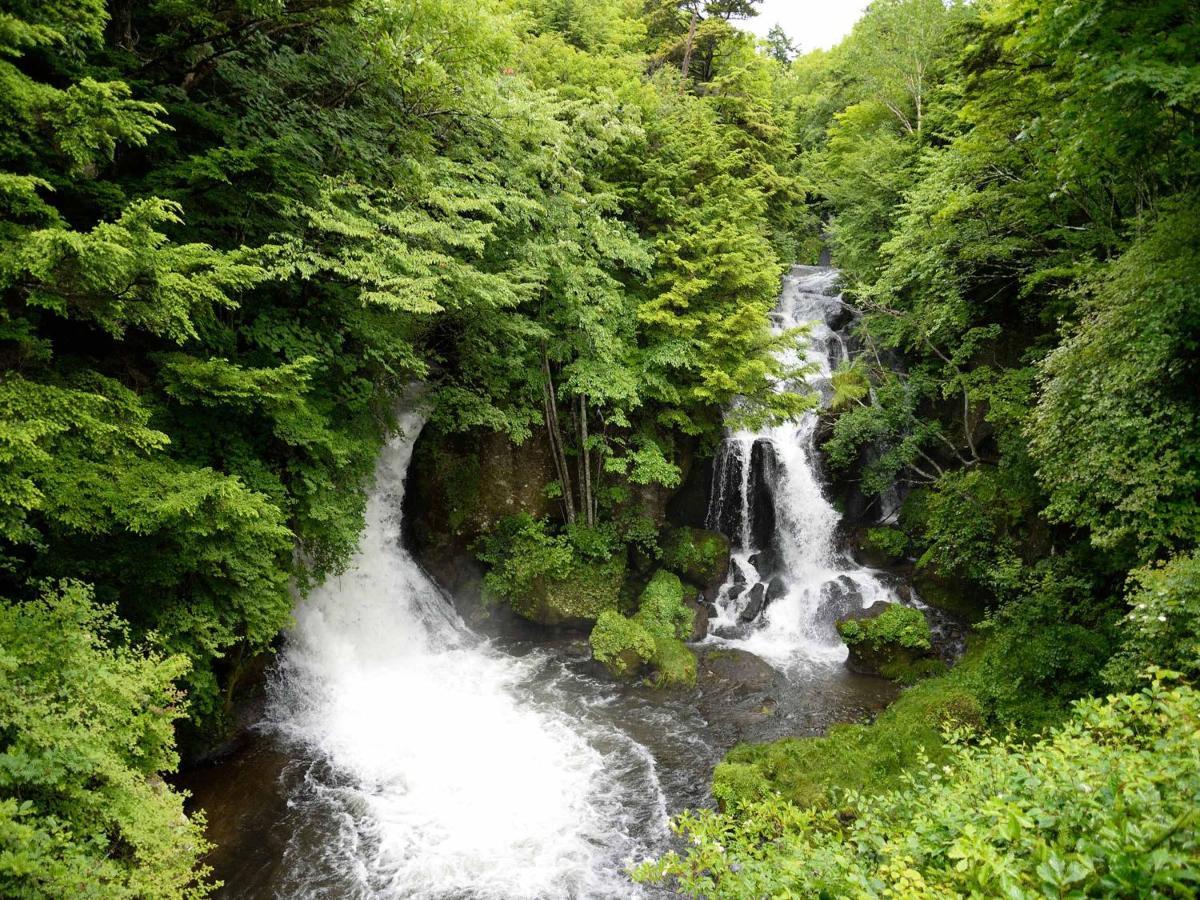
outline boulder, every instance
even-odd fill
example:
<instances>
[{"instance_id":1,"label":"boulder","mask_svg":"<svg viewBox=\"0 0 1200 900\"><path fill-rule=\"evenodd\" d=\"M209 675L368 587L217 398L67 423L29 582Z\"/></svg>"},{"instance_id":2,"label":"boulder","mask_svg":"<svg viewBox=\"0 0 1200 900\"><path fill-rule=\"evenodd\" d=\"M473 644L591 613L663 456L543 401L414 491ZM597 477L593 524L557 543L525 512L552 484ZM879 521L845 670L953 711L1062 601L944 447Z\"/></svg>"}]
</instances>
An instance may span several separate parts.
<instances>
[{"instance_id":1,"label":"boulder","mask_svg":"<svg viewBox=\"0 0 1200 900\"><path fill-rule=\"evenodd\" d=\"M753 621L759 617L765 608L766 604L766 585L760 582L750 588L748 602L739 615L739 622L748 623Z\"/></svg>"},{"instance_id":2,"label":"boulder","mask_svg":"<svg viewBox=\"0 0 1200 900\"><path fill-rule=\"evenodd\" d=\"M837 630L849 649L847 667L858 674L879 675L906 683L943 666L933 654L929 626L922 611L910 607L878 601L866 609L854 611L837 622Z\"/></svg>"},{"instance_id":3,"label":"boulder","mask_svg":"<svg viewBox=\"0 0 1200 900\"><path fill-rule=\"evenodd\" d=\"M779 598L787 593L787 587L786 583L781 575L775 575L767 584L765 599L765 605L769 605Z\"/></svg>"},{"instance_id":4,"label":"boulder","mask_svg":"<svg viewBox=\"0 0 1200 900\"><path fill-rule=\"evenodd\" d=\"M699 676L701 683L732 685L744 690L764 691L774 687L779 675L772 666L754 654L739 649L715 647L708 647L699 652Z\"/></svg>"},{"instance_id":5,"label":"boulder","mask_svg":"<svg viewBox=\"0 0 1200 900\"><path fill-rule=\"evenodd\" d=\"M819 604L814 616L814 621L824 637L831 641L838 639L837 622L849 616L856 611L861 610L863 598L859 586L848 576L843 575L822 585Z\"/></svg>"},{"instance_id":6,"label":"boulder","mask_svg":"<svg viewBox=\"0 0 1200 900\"><path fill-rule=\"evenodd\" d=\"M718 532L688 527L679 527L669 531L662 543L662 565L685 581L699 588L707 601L713 600L727 578L730 564L730 544L727 538Z\"/></svg>"}]
</instances>

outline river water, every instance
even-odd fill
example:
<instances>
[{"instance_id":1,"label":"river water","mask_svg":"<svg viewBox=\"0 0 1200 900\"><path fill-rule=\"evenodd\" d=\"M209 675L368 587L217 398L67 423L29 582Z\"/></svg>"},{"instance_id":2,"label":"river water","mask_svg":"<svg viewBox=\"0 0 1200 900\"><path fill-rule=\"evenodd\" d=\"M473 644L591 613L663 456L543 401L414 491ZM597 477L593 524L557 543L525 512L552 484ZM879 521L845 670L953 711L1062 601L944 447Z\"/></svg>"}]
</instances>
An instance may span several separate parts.
<instances>
[{"instance_id":1,"label":"river water","mask_svg":"<svg viewBox=\"0 0 1200 900\"><path fill-rule=\"evenodd\" d=\"M405 473L423 418L414 410L379 458L359 551L345 575L330 580L301 600L271 681L266 712L249 746L221 763L189 773L185 784L208 815L210 836L219 846L209 859L229 898L603 898L653 895L627 881L624 866L670 847L669 818L684 808L708 805L711 768L735 742L823 732L833 723L871 716L895 695L890 683L848 673L831 621L850 607L893 597L875 573L856 567L836 550L837 515L823 494L813 442L816 415L783 427L728 436L716 463L710 520L735 542L731 579L720 592L713 632L700 650L747 650L769 663L730 668L725 655L702 656L698 688L668 694L597 678L578 641L540 643L488 640L473 633L400 542ZM836 307L835 274L827 268L798 268L786 279L775 321L778 328L815 321L806 358L817 368L809 381L822 390L841 344L825 323ZM755 616L747 605L771 586L772 602Z\"/></svg>"}]
</instances>

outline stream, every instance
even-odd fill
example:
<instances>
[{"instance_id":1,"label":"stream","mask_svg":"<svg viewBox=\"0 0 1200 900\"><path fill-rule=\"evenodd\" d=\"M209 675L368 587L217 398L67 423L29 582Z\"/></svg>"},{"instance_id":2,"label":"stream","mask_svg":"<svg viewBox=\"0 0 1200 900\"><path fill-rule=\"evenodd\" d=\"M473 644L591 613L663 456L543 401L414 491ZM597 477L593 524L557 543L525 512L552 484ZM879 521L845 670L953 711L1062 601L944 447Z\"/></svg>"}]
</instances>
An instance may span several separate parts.
<instances>
[{"instance_id":1,"label":"stream","mask_svg":"<svg viewBox=\"0 0 1200 900\"><path fill-rule=\"evenodd\" d=\"M701 652L699 684L693 691L658 692L597 677L580 640L491 640L473 632L401 543L405 474L423 419L411 410L379 459L358 554L344 575L329 580L302 600L269 683L265 714L245 747L215 764L193 770L184 779L217 847L209 857L225 898L601 898L663 895L631 884L624 867L672 846L669 818L685 808L709 805L711 769L736 742L823 733L831 724L872 716L896 695L890 682L848 673L833 621L853 609L896 598L879 573L859 567L837 549L838 515L822 491L813 412L785 426L728 435L715 461L708 523L733 541L732 564ZM834 269L797 266L786 279L773 323L780 329L813 322L806 358L816 369L808 383L826 395L829 372L845 351L829 324L838 307Z\"/></svg>"}]
</instances>

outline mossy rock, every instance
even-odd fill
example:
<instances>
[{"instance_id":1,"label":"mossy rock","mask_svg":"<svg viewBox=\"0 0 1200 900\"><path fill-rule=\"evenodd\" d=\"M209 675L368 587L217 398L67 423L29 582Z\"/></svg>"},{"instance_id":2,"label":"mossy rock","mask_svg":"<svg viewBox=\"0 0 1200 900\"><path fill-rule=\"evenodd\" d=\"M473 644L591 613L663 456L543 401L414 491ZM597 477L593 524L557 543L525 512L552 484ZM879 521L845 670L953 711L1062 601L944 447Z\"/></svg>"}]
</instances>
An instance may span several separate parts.
<instances>
[{"instance_id":1,"label":"mossy rock","mask_svg":"<svg viewBox=\"0 0 1200 900\"><path fill-rule=\"evenodd\" d=\"M534 580L532 590L512 602L513 609L522 617L546 626L560 626L586 628L595 623L603 612L618 609L625 572L625 560L622 554L602 562L576 561L568 575L561 578L540 577Z\"/></svg>"},{"instance_id":2,"label":"mossy rock","mask_svg":"<svg viewBox=\"0 0 1200 900\"><path fill-rule=\"evenodd\" d=\"M867 609L855 612L837 622L837 631L850 651L847 661L847 667L858 674L879 675L903 680L914 680L929 667L923 660L932 657L932 645L930 628L923 613L916 609L896 604L877 602Z\"/></svg>"},{"instance_id":3,"label":"mossy rock","mask_svg":"<svg viewBox=\"0 0 1200 900\"><path fill-rule=\"evenodd\" d=\"M654 640L655 648L650 663L652 674L650 680L655 687L664 689L695 687L697 678L697 659L693 651L679 639L656 634Z\"/></svg>"},{"instance_id":4,"label":"mossy rock","mask_svg":"<svg viewBox=\"0 0 1200 900\"><path fill-rule=\"evenodd\" d=\"M685 588L677 574L664 570L658 570L642 592L634 618L654 633L661 633L680 640L686 640L691 636L694 625L694 611L685 603Z\"/></svg>"},{"instance_id":5,"label":"mossy rock","mask_svg":"<svg viewBox=\"0 0 1200 900\"><path fill-rule=\"evenodd\" d=\"M728 575L730 555L730 544L727 538L717 532L694 528L682 527L669 530L662 543L662 565L685 581L702 589L706 599L711 601Z\"/></svg>"},{"instance_id":6,"label":"mossy rock","mask_svg":"<svg viewBox=\"0 0 1200 900\"><path fill-rule=\"evenodd\" d=\"M656 643L653 635L642 625L612 610L601 613L589 637L593 658L604 666L611 676L620 679L629 679L639 676L656 653Z\"/></svg>"},{"instance_id":7,"label":"mossy rock","mask_svg":"<svg viewBox=\"0 0 1200 900\"><path fill-rule=\"evenodd\" d=\"M696 684L697 663L695 655L683 642L693 633L694 613L685 603L685 588L678 576L665 570L658 570L642 592L637 612L631 617L625 617L615 610L607 610L601 613L589 639L594 657L616 678L627 679L649 670L649 682L659 688L691 687Z\"/></svg>"}]
</instances>

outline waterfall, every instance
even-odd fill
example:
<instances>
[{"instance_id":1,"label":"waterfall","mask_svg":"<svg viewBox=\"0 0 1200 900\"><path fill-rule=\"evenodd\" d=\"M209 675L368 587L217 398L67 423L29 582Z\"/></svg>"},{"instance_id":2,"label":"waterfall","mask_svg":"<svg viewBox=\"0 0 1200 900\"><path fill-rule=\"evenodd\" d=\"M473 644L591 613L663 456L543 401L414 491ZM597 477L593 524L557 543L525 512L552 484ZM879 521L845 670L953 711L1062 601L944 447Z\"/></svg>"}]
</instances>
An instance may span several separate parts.
<instances>
[{"instance_id":1,"label":"waterfall","mask_svg":"<svg viewBox=\"0 0 1200 900\"><path fill-rule=\"evenodd\" d=\"M286 897L529 898L629 896L634 888L622 877L622 859L666 838L667 814L650 754L623 735L589 722L586 709L569 711L561 675L545 680L548 656L534 652L519 659L501 652L468 631L444 596L399 543L404 479L422 416L413 412L402 417L403 434L390 442L380 457L358 552L347 571L314 590L299 603L271 690L269 716L270 732L295 749L304 771L287 799L293 821L282 867L287 882L273 892ZM629 835L640 828L640 844Z\"/></svg>"},{"instance_id":2,"label":"waterfall","mask_svg":"<svg viewBox=\"0 0 1200 900\"><path fill-rule=\"evenodd\" d=\"M823 491L815 442L819 416L811 411L796 422L729 434L721 445L715 465L707 526L726 534L733 546L729 579L717 595L717 616L710 622L711 640L748 650L782 667L844 660L847 651L836 634L835 621L856 608L864 608L879 600L895 602L897 597L875 572L856 565L837 548L836 535L840 517ZM822 405L829 401L831 372L847 356L841 337L828 325L842 310L836 290L837 272L833 268L796 266L786 278L772 325L777 332L809 324L811 330L803 359L785 358L787 364L808 363L813 370L808 386L820 393ZM804 386L784 383L777 390L804 390Z\"/></svg>"}]
</instances>

